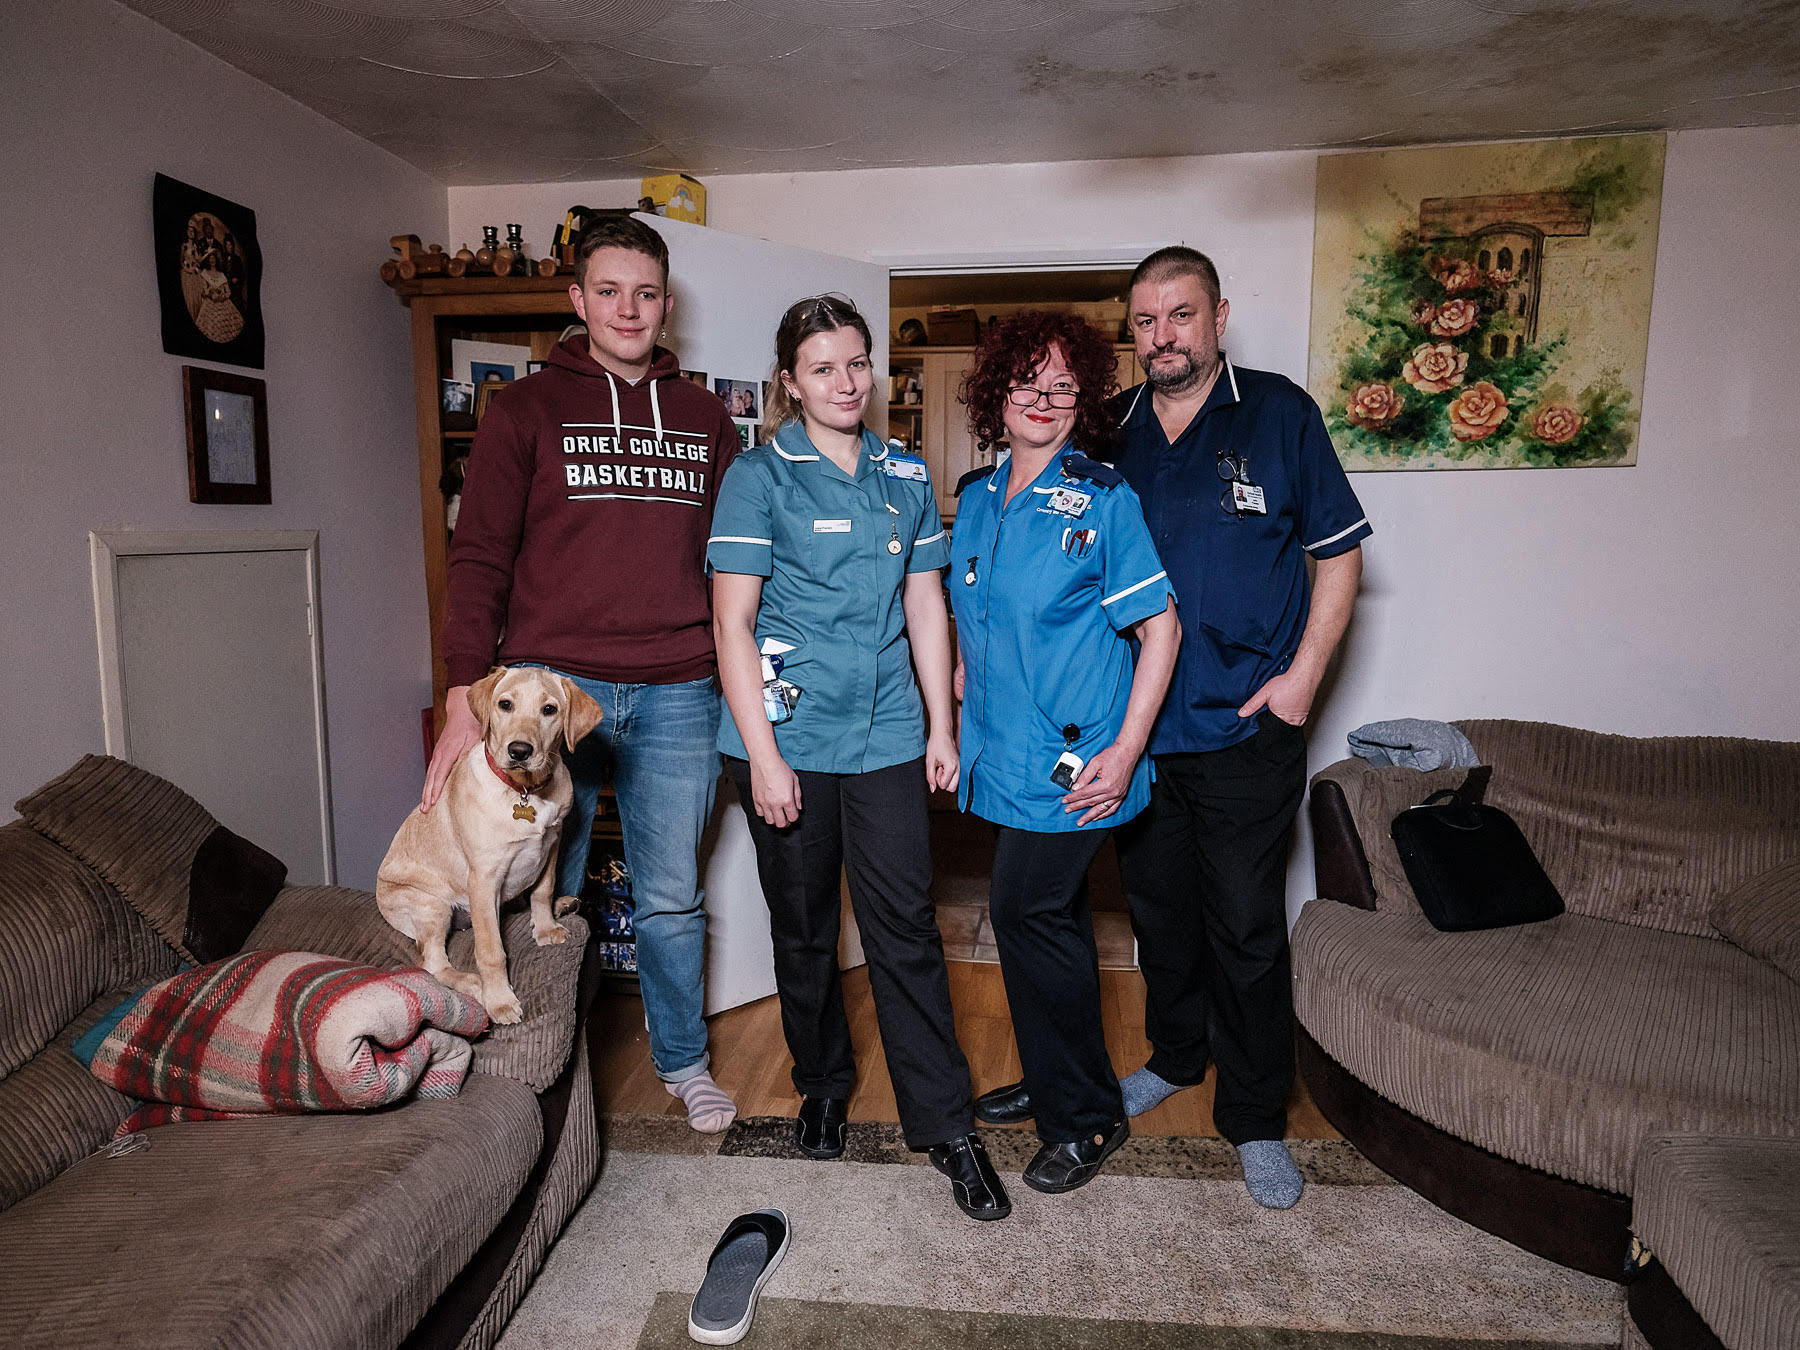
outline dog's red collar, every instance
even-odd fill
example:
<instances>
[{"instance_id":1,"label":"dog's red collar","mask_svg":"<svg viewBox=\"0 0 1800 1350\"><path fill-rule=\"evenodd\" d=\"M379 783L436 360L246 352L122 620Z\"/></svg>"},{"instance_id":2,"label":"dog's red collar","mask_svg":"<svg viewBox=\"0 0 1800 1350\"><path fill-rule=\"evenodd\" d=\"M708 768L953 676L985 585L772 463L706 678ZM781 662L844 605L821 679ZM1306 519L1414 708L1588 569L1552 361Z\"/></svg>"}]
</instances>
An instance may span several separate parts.
<instances>
[{"instance_id":1,"label":"dog's red collar","mask_svg":"<svg viewBox=\"0 0 1800 1350\"><path fill-rule=\"evenodd\" d=\"M535 784L522 784L502 769L484 744L484 754L488 767L510 789L520 794L521 798L527 797L538 787L542 786L542 780Z\"/></svg>"}]
</instances>

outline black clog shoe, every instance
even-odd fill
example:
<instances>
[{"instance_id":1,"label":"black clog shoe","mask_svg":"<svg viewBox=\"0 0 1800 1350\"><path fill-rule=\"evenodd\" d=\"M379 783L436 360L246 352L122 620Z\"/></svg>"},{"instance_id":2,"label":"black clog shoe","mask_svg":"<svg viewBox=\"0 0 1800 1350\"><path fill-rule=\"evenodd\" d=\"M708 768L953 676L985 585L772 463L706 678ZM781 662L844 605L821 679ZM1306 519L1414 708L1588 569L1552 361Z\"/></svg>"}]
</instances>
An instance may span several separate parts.
<instances>
[{"instance_id":1,"label":"black clog shoe","mask_svg":"<svg viewBox=\"0 0 1800 1350\"><path fill-rule=\"evenodd\" d=\"M1028 1186L1042 1193L1055 1194L1074 1190L1092 1179L1106 1159L1124 1143L1130 1134L1129 1120L1122 1120L1112 1127L1110 1133L1095 1133L1074 1141L1045 1143L1024 1170L1023 1179Z\"/></svg>"},{"instance_id":2,"label":"black clog shoe","mask_svg":"<svg viewBox=\"0 0 1800 1350\"><path fill-rule=\"evenodd\" d=\"M813 1159L826 1160L840 1157L846 1148L847 1099L804 1097L796 1122L796 1145L803 1154Z\"/></svg>"}]
</instances>

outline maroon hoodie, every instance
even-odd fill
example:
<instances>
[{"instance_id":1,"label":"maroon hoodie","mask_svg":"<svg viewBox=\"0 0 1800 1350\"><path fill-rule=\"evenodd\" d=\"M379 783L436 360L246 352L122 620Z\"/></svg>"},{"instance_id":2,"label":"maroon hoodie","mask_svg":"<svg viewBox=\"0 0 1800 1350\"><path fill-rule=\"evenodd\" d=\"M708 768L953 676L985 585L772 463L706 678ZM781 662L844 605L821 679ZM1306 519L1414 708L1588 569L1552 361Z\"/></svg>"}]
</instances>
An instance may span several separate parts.
<instances>
[{"instance_id":1,"label":"maroon hoodie","mask_svg":"<svg viewBox=\"0 0 1800 1350\"><path fill-rule=\"evenodd\" d=\"M741 443L721 400L681 376L675 355L658 347L649 373L633 385L592 360L584 333L556 346L545 368L495 395L474 441L449 557L447 614L441 639L451 686L472 684L497 663L536 662L587 678L629 683L673 683L713 674L715 662L704 558L719 482Z\"/></svg>"}]
</instances>

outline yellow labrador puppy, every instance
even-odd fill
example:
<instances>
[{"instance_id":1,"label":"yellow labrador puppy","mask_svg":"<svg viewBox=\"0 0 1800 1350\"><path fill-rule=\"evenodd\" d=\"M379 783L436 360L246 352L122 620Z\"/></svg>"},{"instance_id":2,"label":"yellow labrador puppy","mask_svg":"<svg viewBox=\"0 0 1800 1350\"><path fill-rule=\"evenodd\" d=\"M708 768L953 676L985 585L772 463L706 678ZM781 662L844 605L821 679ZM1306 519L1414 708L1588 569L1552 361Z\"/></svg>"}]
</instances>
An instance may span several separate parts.
<instances>
[{"instance_id":1,"label":"yellow labrador puppy","mask_svg":"<svg viewBox=\"0 0 1800 1350\"><path fill-rule=\"evenodd\" d=\"M402 824L377 874L378 908L393 927L416 941L422 966L447 987L480 999L494 1023L518 1023L523 1011L507 977L497 911L508 900L529 888L533 934L539 946L564 942L568 931L555 919L578 903L572 896L553 899L563 821L572 800L571 778L560 757L598 725L603 715L599 705L567 679L538 668L496 668L469 688L468 701L484 737L453 767L440 798L428 814L415 808ZM460 972L449 964L445 944L457 909L468 911L474 935L477 973Z\"/></svg>"}]
</instances>

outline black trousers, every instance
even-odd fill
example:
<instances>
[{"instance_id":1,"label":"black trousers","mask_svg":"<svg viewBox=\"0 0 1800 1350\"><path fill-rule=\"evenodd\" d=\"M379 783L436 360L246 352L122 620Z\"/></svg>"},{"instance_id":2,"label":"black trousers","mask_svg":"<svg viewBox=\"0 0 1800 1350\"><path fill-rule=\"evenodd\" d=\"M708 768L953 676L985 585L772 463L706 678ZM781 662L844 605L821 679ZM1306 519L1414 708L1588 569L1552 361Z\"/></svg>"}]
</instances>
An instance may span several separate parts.
<instances>
[{"instance_id":1,"label":"black trousers","mask_svg":"<svg viewBox=\"0 0 1800 1350\"><path fill-rule=\"evenodd\" d=\"M1057 833L1001 827L997 836L989 908L1026 1088L1033 1105L1038 1136L1046 1142L1066 1142L1109 1132L1125 1115L1119 1085L1106 1048L1101 1013L1098 960L1086 883L1087 870L1109 831L1094 829Z\"/></svg>"},{"instance_id":2,"label":"black trousers","mask_svg":"<svg viewBox=\"0 0 1800 1350\"><path fill-rule=\"evenodd\" d=\"M1154 1050L1147 1067L1171 1084L1192 1085L1203 1079L1210 1057L1218 1069L1213 1115L1216 1128L1232 1144L1285 1136L1287 1100L1294 1076L1292 1003L1284 882L1294 820L1306 786L1306 747L1303 731L1263 710L1254 736L1225 750L1158 757L1151 806L1118 832L1118 853L1147 991L1146 1032Z\"/></svg>"},{"instance_id":3,"label":"black trousers","mask_svg":"<svg viewBox=\"0 0 1800 1350\"><path fill-rule=\"evenodd\" d=\"M849 1098L856 1072L838 965L840 875L845 873L868 967L879 1029L905 1140L913 1148L930 1147L973 1130L971 1076L956 1037L941 938L929 894L931 861L924 759L860 774L844 775L798 771L803 807L797 822L779 830L768 825L753 810L749 763L729 756L725 762L744 806L771 920L775 970L785 1039L794 1060L793 1085L806 1096Z\"/></svg>"}]
</instances>

